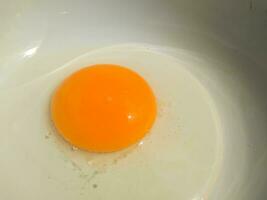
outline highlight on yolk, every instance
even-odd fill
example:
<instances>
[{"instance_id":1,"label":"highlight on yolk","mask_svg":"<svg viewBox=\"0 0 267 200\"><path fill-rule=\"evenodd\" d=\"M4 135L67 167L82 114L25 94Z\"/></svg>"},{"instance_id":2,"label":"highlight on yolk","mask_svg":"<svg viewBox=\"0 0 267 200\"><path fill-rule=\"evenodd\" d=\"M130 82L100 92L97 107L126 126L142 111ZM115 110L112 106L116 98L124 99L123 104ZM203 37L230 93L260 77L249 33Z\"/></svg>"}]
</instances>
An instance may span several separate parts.
<instances>
[{"instance_id":1,"label":"highlight on yolk","mask_svg":"<svg viewBox=\"0 0 267 200\"><path fill-rule=\"evenodd\" d=\"M155 97L152 90L146 81L139 75L135 72L125 67L111 64L99 64L84 68L76 72L64 80L54 94L51 101L51 115L55 126L59 133L70 143L76 147L86 150L96 152L110 152L120 150L129 146L137 142L142 139L152 126L156 117L157 108Z\"/></svg>"}]
</instances>

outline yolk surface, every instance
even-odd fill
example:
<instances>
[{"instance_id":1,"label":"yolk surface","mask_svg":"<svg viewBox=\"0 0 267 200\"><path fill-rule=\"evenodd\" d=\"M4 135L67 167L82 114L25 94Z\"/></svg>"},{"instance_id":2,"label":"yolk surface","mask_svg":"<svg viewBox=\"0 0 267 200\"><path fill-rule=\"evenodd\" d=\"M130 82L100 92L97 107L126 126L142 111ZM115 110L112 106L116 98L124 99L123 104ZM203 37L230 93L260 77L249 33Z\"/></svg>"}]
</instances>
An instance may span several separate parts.
<instances>
[{"instance_id":1,"label":"yolk surface","mask_svg":"<svg viewBox=\"0 0 267 200\"><path fill-rule=\"evenodd\" d=\"M54 94L51 101L51 111L52 119L57 130L68 142L77 147L85 150L97 152L110 152L119 150L129 146L137 142L142 139L152 126L156 117L157 110L155 97L152 90L146 81L139 75L135 72L127 68L121 66L109 64L98 64L93 66L84 68L76 72L64 80Z\"/></svg>"}]
</instances>

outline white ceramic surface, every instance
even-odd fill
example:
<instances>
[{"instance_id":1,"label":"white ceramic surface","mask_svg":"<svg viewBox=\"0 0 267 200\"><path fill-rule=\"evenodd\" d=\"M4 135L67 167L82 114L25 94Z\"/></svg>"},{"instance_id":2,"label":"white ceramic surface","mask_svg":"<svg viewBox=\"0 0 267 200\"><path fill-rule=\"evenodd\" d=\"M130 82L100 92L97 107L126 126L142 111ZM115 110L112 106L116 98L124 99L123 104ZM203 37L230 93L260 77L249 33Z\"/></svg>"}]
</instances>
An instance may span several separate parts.
<instances>
[{"instance_id":1,"label":"white ceramic surface","mask_svg":"<svg viewBox=\"0 0 267 200\"><path fill-rule=\"evenodd\" d=\"M126 43L144 43L161 47L158 51L176 58L184 64L184 68L194 76L212 99L221 125L221 133L224 152L219 174L207 196L197 196L189 199L194 200L210 199L219 200L262 200L267 199L267 123L267 97L266 93L267 75L267 2L263 0L210 1L206 0L195 1L187 0L172 1L148 0L131 0L49 1L26 0L10 1L0 0L0 94L4 95L7 90L13 90L29 83L39 77L51 73L71 60L92 50L108 46ZM0 147L0 198L4 200L49 199L88 199L90 193L82 194L77 197L70 191L80 185L71 181L77 178L74 174L65 174L71 166L67 165L61 170L56 167L61 166L57 156L58 152L51 146L46 148L45 143L40 143L43 151L33 153L32 147L37 145L34 141L41 141L44 135L38 134L31 139L29 134L16 140L12 131L2 130L16 130L16 126L6 123L9 117L17 118L22 115L11 115L13 111L20 112L19 107L8 107L3 103L7 97L0 99L0 134L1 138ZM115 193L110 189L102 190L99 182L99 188L92 191L102 193L94 199L107 199L106 195ZM21 102L26 108L33 103L35 99ZM166 196L170 199L177 199L176 192L171 192ZM187 190L191 185L184 186L179 184L177 190ZM132 195L128 199L135 199L139 196L133 196L135 189L131 188ZM47 181L43 181L43 174L49 174ZM147 189L137 190L141 194L146 193ZM28 125L22 123L21 127L27 129ZM20 90L22 97L27 91ZM37 106L36 112L44 109ZM39 97L40 93L37 91L33 94ZM55 188L48 187L49 181ZM161 195L152 199L161 199ZM49 163L53 163L54 169ZM65 177L64 181L59 177Z\"/></svg>"}]
</instances>

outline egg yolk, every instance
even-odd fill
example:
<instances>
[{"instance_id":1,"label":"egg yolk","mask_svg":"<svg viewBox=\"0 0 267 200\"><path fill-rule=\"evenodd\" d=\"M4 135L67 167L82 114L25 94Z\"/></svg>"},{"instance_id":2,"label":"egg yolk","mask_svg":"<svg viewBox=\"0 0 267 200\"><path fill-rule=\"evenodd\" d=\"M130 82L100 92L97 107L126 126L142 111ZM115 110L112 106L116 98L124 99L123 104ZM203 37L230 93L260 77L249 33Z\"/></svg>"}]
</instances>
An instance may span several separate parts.
<instances>
[{"instance_id":1,"label":"egg yolk","mask_svg":"<svg viewBox=\"0 0 267 200\"><path fill-rule=\"evenodd\" d=\"M119 150L127 147L137 142L142 139L152 126L156 117L157 110L155 97L152 90L146 81L139 75L135 72L125 67L111 64L99 64L84 68L76 72L69 77L65 79L55 92L51 101L51 112L52 120L56 128L63 138L76 147L86 150L96 152L110 152Z\"/></svg>"}]
</instances>

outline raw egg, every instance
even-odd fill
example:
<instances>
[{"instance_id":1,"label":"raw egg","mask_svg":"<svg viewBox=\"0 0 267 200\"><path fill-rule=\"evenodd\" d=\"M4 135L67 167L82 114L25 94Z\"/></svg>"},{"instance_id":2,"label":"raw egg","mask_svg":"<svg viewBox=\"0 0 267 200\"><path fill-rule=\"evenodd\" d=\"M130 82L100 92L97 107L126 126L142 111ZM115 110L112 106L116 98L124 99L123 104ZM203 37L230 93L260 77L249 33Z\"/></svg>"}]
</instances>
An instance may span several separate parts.
<instances>
[{"instance_id":1,"label":"raw egg","mask_svg":"<svg viewBox=\"0 0 267 200\"><path fill-rule=\"evenodd\" d=\"M125 67L109 64L98 64L90 67L83 68L64 80L53 96L51 104L51 112L53 121L59 133L69 142L76 147L86 150L96 152L110 152L119 150L129 146L135 143L144 137L151 127L156 117L156 100L151 88L143 78L135 72Z\"/></svg>"},{"instance_id":2,"label":"raw egg","mask_svg":"<svg viewBox=\"0 0 267 200\"><path fill-rule=\"evenodd\" d=\"M50 66L45 61L46 57L38 56L38 66L33 62L12 68L17 74L12 75L4 71L0 72L8 78L1 83L0 96L0 131L2 135L0 142L1 168L3 173L10 172L4 183L6 187L13 188L14 184L22 190L17 192L18 198L22 194L28 199L33 198L32 193L24 191L37 191L41 189L46 199L54 199L58 197L65 200L80 199L189 199L205 199L213 188L222 166L223 141L221 137L223 132L216 106L211 95L191 69L206 68L208 63L213 67L216 63L202 62L190 52L166 47L143 44L120 44L118 45L94 49L66 63L55 59ZM43 73L39 76L34 73L25 73L25 70ZM14 86L14 82L23 84ZM35 199L40 199L39 192ZM113 152L111 153L94 153L96 152ZM72 54L78 55L79 51Z\"/></svg>"}]
</instances>

